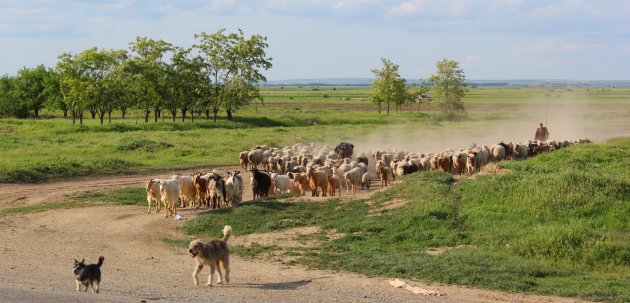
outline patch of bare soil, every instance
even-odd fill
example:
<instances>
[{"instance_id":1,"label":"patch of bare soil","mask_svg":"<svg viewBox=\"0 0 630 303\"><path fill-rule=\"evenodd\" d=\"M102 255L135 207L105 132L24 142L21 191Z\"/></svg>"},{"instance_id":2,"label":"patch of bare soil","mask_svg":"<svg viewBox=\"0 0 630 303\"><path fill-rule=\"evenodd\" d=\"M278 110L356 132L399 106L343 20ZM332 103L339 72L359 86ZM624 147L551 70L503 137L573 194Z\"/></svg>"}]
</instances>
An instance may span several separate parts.
<instances>
[{"instance_id":1,"label":"patch of bare soil","mask_svg":"<svg viewBox=\"0 0 630 303\"><path fill-rule=\"evenodd\" d=\"M436 256L446 252L458 249L475 249L478 247L475 245L456 245L458 246L448 247L432 247L425 250L426 253L430 255Z\"/></svg>"},{"instance_id":2,"label":"patch of bare soil","mask_svg":"<svg viewBox=\"0 0 630 303\"><path fill-rule=\"evenodd\" d=\"M424 297L404 290L391 287L388 282L392 278L370 277L339 271L311 270L305 267L267 260L249 260L231 256L231 284L214 286L194 286L191 275L194 268L194 262L185 249L165 244L163 238L187 239L177 228L186 222L163 218L163 214L146 214L146 206L118 206L105 203L93 207L53 210L25 215L13 215L0 218L0 288L0 302L144 302L205 302L209 301L232 302L476 302L579 302L573 299L541 296L528 296L406 280L412 286L447 294L439 297ZM150 175L94 178L39 184L0 184L0 208L39 204L64 200L67 196L90 190L109 190L127 186L140 187ZM238 236L238 225L233 225L236 236L230 239L229 244L266 243L281 245L317 245L321 240L311 236L320 231L312 227L262 235ZM102 272L101 294L76 293L72 269L73 259L85 258L88 263L94 263L100 255L105 257ZM178 213L189 219L200 213L190 209L181 209ZM201 271L200 281L204 284L209 270L205 268ZM251 199L251 190L245 189L246 199Z\"/></svg>"}]
</instances>

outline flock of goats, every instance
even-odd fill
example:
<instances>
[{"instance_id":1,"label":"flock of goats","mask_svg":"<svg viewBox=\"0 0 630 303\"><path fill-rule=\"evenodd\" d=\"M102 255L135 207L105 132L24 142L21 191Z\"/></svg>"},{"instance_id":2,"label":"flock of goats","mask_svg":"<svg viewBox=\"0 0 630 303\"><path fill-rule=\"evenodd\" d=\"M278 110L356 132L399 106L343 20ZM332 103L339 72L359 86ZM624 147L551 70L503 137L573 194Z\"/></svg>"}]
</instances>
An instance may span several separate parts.
<instances>
[{"instance_id":1,"label":"flock of goats","mask_svg":"<svg viewBox=\"0 0 630 303\"><path fill-rule=\"evenodd\" d=\"M353 159L354 145L344 141L334 148L327 146L317 146L313 144L298 144L281 148L275 148L264 145L239 153L241 168L251 171L250 183L254 199L278 193L288 193L304 196L309 190L312 196L341 195L341 188L346 186L346 193L359 191L359 187L370 189L372 174L368 169L370 160L364 152ZM488 163L512 159L519 160L572 145L572 144L589 143L589 138L573 141L531 141L524 143L501 142L490 147L473 145L468 148L456 150L451 149L435 154L426 154L402 151L372 151L371 158L375 161L374 171L383 188L388 186L390 181L397 177L423 170L439 170L454 174L475 173ZM207 173L195 173L191 175L174 174L170 179L151 179L145 182L149 207L147 213L151 211L152 201L155 201L156 212L160 210L160 203L166 208L166 216L176 215L177 202L183 207L220 207L221 203L232 206L242 202L244 182L239 170L233 170L223 176L215 171Z\"/></svg>"}]
</instances>

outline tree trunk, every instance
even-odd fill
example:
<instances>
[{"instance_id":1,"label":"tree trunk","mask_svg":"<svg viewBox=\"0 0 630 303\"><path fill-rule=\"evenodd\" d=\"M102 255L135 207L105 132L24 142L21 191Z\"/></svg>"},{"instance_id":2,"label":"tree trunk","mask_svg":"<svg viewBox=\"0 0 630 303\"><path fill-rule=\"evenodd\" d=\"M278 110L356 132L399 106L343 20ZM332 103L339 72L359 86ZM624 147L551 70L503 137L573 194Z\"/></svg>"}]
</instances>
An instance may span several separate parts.
<instances>
[{"instance_id":1,"label":"tree trunk","mask_svg":"<svg viewBox=\"0 0 630 303\"><path fill-rule=\"evenodd\" d=\"M171 110L172 118L173 122L177 121L176 120L176 116L177 110Z\"/></svg>"},{"instance_id":2,"label":"tree trunk","mask_svg":"<svg viewBox=\"0 0 630 303\"><path fill-rule=\"evenodd\" d=\"M145 110L145 123L148 123L150 114L150 111L147 107Z\"/></svg>"},{"instance_id":3,"label":"tree trunk","mask_svg":"<svg viewBox=\"0 0 630 303\"><path fill-rule=\"evenodd\" d=\"M380 116L382 109L382 104L380 103L378 103L378 113Z\"/></svg>"},{"instance_id":4,"label":"tree trunk","mask_svg":"<svg viewBox=\"0 0 630 303\"><path fill-rule=\"evenodd\" d=\"M158 122L159 114L159 110L156 108L154 111L154 118L155 122Z\"/></svg>"},{"instance_id":5,"label":"tree trunk","mask_svg":"<svg viewBox=\"0 0 630 303\"><path fill-rule=\"evenodd\" d=\"M80 124L82 127L83 117L83 112L82 110L79 114Z\"/></svg>"},{"instance_id":6,"label":"tree trunk","mask_svg":"<svg viewBox=\"0 0 630 303\"><path fill-rule=\"evenodd\" d=\"M388 101L387 106L387 115L389 115L390 111L390 104Z\"/></svg>"},{"instance_id":7,"label":"tree trunk","mask_svg":"<svg viewBox=\"0 0 630 303\"><path fill-rule=\"evenodd\" d=\"M125 108L121 108L122 118L125 119L126 117L127 109Z\"/></svg>"},{"instance_id":8,"label":"tree trunk","mask_svg":"<svg viewBox=\"0 0 630 303\"><path fill-rule=\"evenodd\" d=\"M225 111L227 112L227 117L228 121L232 121L233 116L232 115L232 111L230 110Z\"/></svg>"},{"instance_id":9,"label":"tree trunk","mask_svg":"<svg viewBox=\"0 0 630 303\"><path fill-rule=\"evenodd\" d=\"M186 110L182 109L182 122L185 122L186 114Z\"/></svg>"},{"instance_id":10,"label":"tree trunk","mask_svg":"<svg viewBox=\"0 0 630 303\"><path fill-rule=\"evenodd\" d=\"M103 125L104 123L104 113L99 115L100 120L100 124Z\"/></svg>"},{"instance_id":11,"label":"tree trunk","mask_svg":"<svg viewBox=\"0 0 630 303\"><path fill-rule=\"evenodd\" d=\"M36 108L34 109L35 117L36 118L38 118L39 114L38 116L39 110L40 109Z\"/></svg>"},{"instance_id":12,"label":"tree trunk","mask_svg":"<svg viewBox=\"0 0 630 303\"><path fill-rule=\"evenodd\" d=\"M68 110L66 109L62 109L63 113L63 117L66 118L67 118L67 116Z\"/></svg>"},{"instance_id":13,"label":"tree trunk","mask_svg":"<svg viewBox=\"0 0 630 303\"><path fill-rule=\"evenodd\" d=\"M217 121L218 111L219 110L213 110L213 121L215 122Z\"/></svg>"},{"instance_id":14,"label":"tree trunk","mask_svg":"<svg viewBox=\"0 0 630 303\"><path fill-rule=\"evenodd\" d=\"M111 108L108 112L108 123L111 124L111 114L113 110Z\"/></svg>"},{"instance_id":15,"label":"tree trunk","mask_svg":"<svg viewBox=\"0 0 630 303\"><path fill-rule=\"evenodd\" d=\"M210 111L208 110L205 111L206 120L209 120L210 118ZM216 113L215 115L215 122L216 120Z\"/></svg>"}]
</instances>

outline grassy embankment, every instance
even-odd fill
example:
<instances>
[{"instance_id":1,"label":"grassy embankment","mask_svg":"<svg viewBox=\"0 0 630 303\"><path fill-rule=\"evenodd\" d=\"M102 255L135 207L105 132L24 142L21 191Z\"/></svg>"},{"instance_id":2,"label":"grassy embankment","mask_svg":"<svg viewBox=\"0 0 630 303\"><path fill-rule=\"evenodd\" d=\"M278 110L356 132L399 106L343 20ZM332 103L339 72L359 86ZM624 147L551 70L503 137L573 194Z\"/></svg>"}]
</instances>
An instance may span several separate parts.
<instances>
[{"instance_id":1,"label":"grassy embankment","mask_svg":"<svg viewBox=\"0 0 630 303\"><path fill-rule=\"evenodd\" d=\"M253 256L276 250L288 256L299 256L297 262L317 268L338 269L373 275L418 279L517 292L555 295L610 302L626 302L630 300L630 207L630 139L612 140L609 144L576 146L524 161L501 163L510 171L504 174L478 176L464 179L455 184L452 176L439 172L419 173L403 178L403 182L369 199L342 202L334 198L323 203L303 202L292 203L268 202L212 212L188 222L184 228L185 232L206 238L216 238L224 223L232 225L236 235L274 231L303 226L319 226L324 231L316 237L326 237L327 230L334 230L344 236L312 248L283 248L271 246L234 247L237 254ZM407 205L378 215L369 215L394 199L405 199ZM440 255L430 255L426 250L445 250ZM176 244L186 241L164 240Z\"/></svg>"},{"instance_id":2,"label":"grassy embankment","mask_svg":"<svg viewBox=\"0 0 630 303\"><path fill-rule=\"evenodd\" d=\"M194 168L236 164L238 152L260 144L276 146L290 145L299 142L315 142L331 144L376 134L386 126L390 133L411 134L417 137L439 131L482 133L491 128L508 129L510 123L540 115L520 106L546 102L557 104L586 104L594 106L582 118L597 121L599 125L617 128L627 126L630 114L627 110L614 110L614 104L627 104L630 93L628 88L585 88L561 89L539 88L473 88L463 101L471 107L465 116L457 116L454 122L445 121L434 105L423 106L419 114L413 106L387 116L376 114L376 106L364 100L356 100L352 98L367 98L371 92L369 87L284 87L263 88L265 105L253 105L237 113L233 122L221 119L216 122L201 120L181 122L162 121L145 123L132 112L126 120L118 118L111 124L99 125L98 119L85 119L83 127L71 124L70 120L58 118L59 112L43 111L42 115L57 117L50 119L0 119L0 182L35 182L91 175L97 175L169 171ZM514 106L507 109L496 104Z\"/></svg>"}]
</instances>

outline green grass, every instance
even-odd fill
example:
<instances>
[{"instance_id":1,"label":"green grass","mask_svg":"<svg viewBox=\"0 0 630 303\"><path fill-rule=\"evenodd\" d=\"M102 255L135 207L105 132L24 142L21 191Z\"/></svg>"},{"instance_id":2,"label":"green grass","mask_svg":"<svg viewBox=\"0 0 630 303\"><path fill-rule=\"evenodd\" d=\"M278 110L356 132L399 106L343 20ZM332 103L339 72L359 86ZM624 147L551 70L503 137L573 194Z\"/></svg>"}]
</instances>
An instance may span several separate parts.
<instances>
[{"instance_id":1,"label":"green grass","mask_svg":"<svg viewBox=\"0 0 630 303\"><path fill-rule=\"evenodd\" d=\"M7 208L0 210L0 217L14 215L23 215L42 212L59 209L65 209L95 206L92 204L83 203L75 201L65 201L67 202L46 203L42 204L38 204L26 206Z\"/></svg>"},{"instance_id":2,"label":"green grass","mask_svg":"<svg viewBox=\"0 0 630 303\"><path fill-rule=\"evenodd\" d=\"M626 171L630 164L630 138L612 140L609 144L575 146L524 161L502 163L511 172L504 174L480 176L464 179L455 186L452 176L439 172L419 173L404 177L403 182L373 197L370 202L358 200L343 202L334 199L321 203L308 202L282 203L271 201L209 213L187 222L182 229L187 233L209 238L219 237L223 224L232 224L236 235L267 232L302 226L319 226L324 230L334 229L345 236L300 252L297 262L317 268L345 270L371 275L418 279L515 292L555 295L610 302L630 302L630 211L630 176ZM406 199L407 205L379 216L369 215L370 207L378 207L393 199ZM429 247L458 247L435 256L425 253ZM244 253L257 255L256 250Z\"/></svg>"},{"instance_id":3,"label":"green grass","mask_svg":"<svg viewBox=\"0 0 630 303\"><path fill-rule=\"evenodd\" d=\"M19 207L7 208L0 210L0 217L14 215L23 215L33 213L43 212L51 210L87 207L102 205L94 202L104 202L113 203L117 205L132 205L147 206L145 188L122 188L109 192L104 192L92 191L84 192L69 198L62 202L56 202L23 206Z\"/></svg>"},{"instance_id":4,"label":"green grass","mask_svg":"<svg viewBox=\"0 0 630 303\"><path fill-rule=\"evenodd\" d=\"M110 192L91 191L80 193L72 200L86 202L86 201L95 202L107 202L114 203L118 205L134 205L147 206L146 191L144 188L128 187L114 190Z\"/></svg>"}]
</instances>

